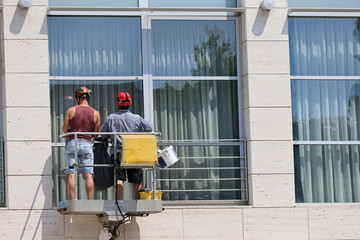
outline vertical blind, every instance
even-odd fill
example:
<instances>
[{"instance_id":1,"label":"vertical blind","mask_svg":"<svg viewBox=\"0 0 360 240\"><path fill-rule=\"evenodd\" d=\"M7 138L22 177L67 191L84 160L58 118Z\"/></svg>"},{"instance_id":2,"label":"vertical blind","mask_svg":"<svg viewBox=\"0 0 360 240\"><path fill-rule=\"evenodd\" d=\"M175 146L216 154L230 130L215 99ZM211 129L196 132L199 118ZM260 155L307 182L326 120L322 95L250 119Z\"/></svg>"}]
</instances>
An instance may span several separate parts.
<instances>
[{"instance_id":1,"label":"vertical blind","mask_svg":"<svg viewBox=\"0 0 360 240\"><path fill-rule=\"evenodd\" d=\"M289 23L290 51L291 61L291 76L298 76L296 80L292 80L292 101L294 140L305 141L319 141L324 143L319 145L301 144L294 147L295 161L296 196L298 202L360 202L360 186L359 145L350 145L351 141L359 141L360 128L359 124L360 110L359 91L360 77L360 43L359 20L355 18L290 18ZM340 76L350 76L355 80L343 80ZM330 144L335 141L341 141L342 145ZM305 78L307 80L301 80L302 76L314 76ZM315 78L319 76L322 80Z\"/></svg>"}]
</instances>

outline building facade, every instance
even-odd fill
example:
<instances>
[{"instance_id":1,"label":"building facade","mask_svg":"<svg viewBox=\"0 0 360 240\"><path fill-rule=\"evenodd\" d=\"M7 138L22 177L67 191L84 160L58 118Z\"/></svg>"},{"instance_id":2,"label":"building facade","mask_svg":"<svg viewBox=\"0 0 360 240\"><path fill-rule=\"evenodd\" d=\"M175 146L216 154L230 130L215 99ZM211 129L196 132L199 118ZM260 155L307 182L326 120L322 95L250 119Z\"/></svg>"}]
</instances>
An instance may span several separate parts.
<instances>
[{"instance_id":1,"label":"building facade","mask_svg":"<svg viewBox=\"0 0 360 240\"><path fill-rule=\"evenodd\" d=\"M135 218L129 223L121 225L119 239L290 239L360 239L360 176L358 127L359 107L360 6L357 0L348 0L340 5L335 1L313 1L281 0L264 2L260 0L162 1L150 0L128 1L81 1L33 0L30 7L19 7L19 0L3 0L1 13L2 109L2 128L3 149L1 201L0 239L107 239L96 215L62 215L57 212L59 202L66 199L64 168L64 139L60 138L62 121L68 107L74 105L73 94L75 87L86 85L95 92L90 102L100 113L102 121L115 110L115 95L121 91L129 91L134 100L133 110L153 123L155 130L162 133L161 146L174 145L180 158L176 166L158 172L158 187L163 190L164 212ZM113 199L114 191L110 189L106 191L95 190L95 199ZM84 189L79 185L78 199L84 199ZM127 199L134 198L129 191L125 193Z\"/></svg>"}]
</instances>

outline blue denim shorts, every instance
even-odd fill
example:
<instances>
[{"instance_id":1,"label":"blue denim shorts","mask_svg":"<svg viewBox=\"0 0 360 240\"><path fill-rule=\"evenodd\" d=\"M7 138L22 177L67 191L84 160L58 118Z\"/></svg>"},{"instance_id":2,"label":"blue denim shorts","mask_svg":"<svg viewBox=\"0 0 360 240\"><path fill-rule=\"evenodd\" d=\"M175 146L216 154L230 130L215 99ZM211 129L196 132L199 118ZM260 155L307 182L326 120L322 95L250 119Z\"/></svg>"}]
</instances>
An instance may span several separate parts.
<instances>
[{"instance_id":1,"label":"blue denim shorts","mask_svg":"<svg viewBox=\"0 0 360 240\"><path fill-rule=\"evenodd\" d=\"M82 139L78 139L77 142L77 150L78 164L82 164L93 165L94 161L94 159L92 143ZM72 140L68 142L66 149L66 165L67 167L73 165L75 162L75 140ZM85 174L89 173L93 174L93 167L82 167L80 168L79 168L83 174ZM75 173L75 169L67 169L67 174L71 174Z\"/></svg>"}]
</instances>

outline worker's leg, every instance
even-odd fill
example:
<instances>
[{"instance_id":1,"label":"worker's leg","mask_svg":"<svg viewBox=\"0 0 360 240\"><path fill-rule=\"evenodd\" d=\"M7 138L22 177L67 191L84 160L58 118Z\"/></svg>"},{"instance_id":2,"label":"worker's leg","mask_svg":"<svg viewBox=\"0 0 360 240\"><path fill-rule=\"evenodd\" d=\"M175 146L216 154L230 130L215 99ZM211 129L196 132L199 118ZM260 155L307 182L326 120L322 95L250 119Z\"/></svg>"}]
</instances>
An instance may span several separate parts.
<instances>
[{"instance_id":1,"label":"worker's leg","mask_svg":"<svg viewBox=\"0 0 360 240\"><path fill-rule=\"evenodd\" d=\"M86 187L87 196L88 200L92 200L93 199L94 185L93 178L93 174L84 174L84 176Z\"/></svg>"},{"instance_id":2,"label":"worker's leg","mask_svg":"<svg viewBox=\"0 0 360 240\"><path fill-rule=\"evenodd\" d=\"M133 185L134 192L136 199L140 199L140 195L139 190L143 189L142 188L142 169L128 169L127 171L128 177L128 181L133 184Z\"/></svg>"},{"instance_id":3,"label":"worker's leg","mask_svg":"<svg viewBox=\"0 0 360 240\"><path fill-rule=\"evenodd\" d=\"M68 199L70 200L74 200L75 194L75 172L74 168L69 168L66 170L67 176L67 185ZM73 166L73 165L75 162L75 147L74 140L72 140L68 142L66 149L66 166L69 167Z\"/></svg>"},{"instance_id":4,"label":"worker's leg","mask_svg":"<svg viewBox=\"0 0 360 240\"><path fill-rule=\"evenodd\" d=\"M78 142L79 146L79 159L81 164L88 165L93 165L94 163L93 151L92 144L89 142L85 140L80 140L79 138ZM88 200L92 200L93 198L94 187L93 174L93 167L84 167L83 166L82 171L85 181L86 191Z\"/></svg>"},{"instance_id":5,"label":"worker's leg","mask_svg":"<svg viewBox=\"0 0 360 240\"><path fill-rule=\"evenodd\" d=\"M139 192L142 188L142 184L141 182L139 183L133 183L133 187L136 199L140 199L140 194Z\"/></svg>"},{"instance_id":6,"label":"worker's leg","mask_svg":"<svg viewBox=\"0 0 360 240\"><path fill-rule=\"evenodd\" d=\"M67 185L68 199L70 200L74 200L75 190L75 174L68 174L67 177Z\"/></svg>"},{"instance_id":7,"label":"worker's leg","mask_svg":"<svg viewBox=\"0 0 360 240\"><path fill-rule=\"evenodd\" d=\"M122 200L123 198L123 187L124 181L120 180L117 180L117 200Z\"/></svg>"}]
</instances>

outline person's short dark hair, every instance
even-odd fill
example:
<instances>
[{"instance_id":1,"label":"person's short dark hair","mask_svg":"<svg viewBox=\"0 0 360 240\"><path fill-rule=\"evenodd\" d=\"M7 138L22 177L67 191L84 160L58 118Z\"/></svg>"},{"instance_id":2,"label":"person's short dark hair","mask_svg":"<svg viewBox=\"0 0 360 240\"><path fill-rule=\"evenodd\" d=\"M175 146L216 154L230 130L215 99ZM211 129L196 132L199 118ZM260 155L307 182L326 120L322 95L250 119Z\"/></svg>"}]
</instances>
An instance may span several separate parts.
<instances>
[{"instance_id":1,"label":"person's short dark hair","mask_svg":"<svg viewBox=\"0 0 360 240\"><path fill-rule=\"evenodd\" d=\"M118 106L118 109L121 109L126 110L130 108L130 105L125 105L123 106Z\"/></svg>"}]
</instances>

